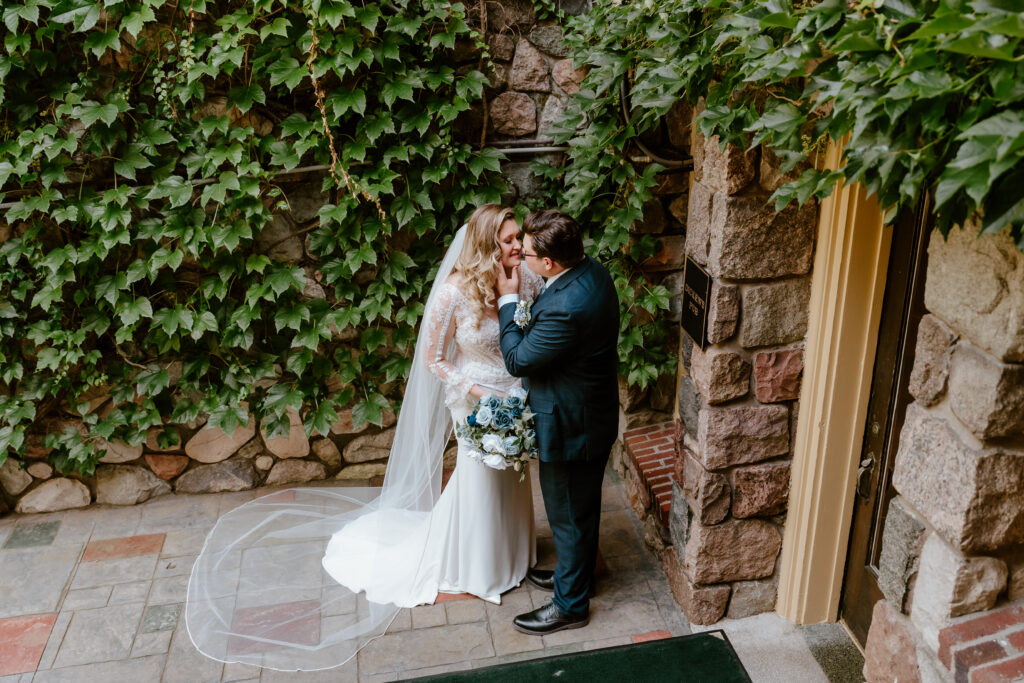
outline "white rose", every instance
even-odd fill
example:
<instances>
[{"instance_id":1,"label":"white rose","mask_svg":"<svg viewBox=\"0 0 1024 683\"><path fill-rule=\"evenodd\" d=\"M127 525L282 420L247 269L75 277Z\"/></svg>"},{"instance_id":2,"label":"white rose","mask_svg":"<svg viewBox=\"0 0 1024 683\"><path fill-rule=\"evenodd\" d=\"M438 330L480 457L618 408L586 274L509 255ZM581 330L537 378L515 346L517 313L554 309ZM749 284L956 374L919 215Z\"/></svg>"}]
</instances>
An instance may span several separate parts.
<instances>
[{"instance_id":1,"label":"white rose","mask_svg":"<svg viewBox=\"0 0 1024 683\"><path fill-rule=\"evenodd\" d=\"M509 396L517 398L521 400L525 400L527 395L527 391L522 388L517 386L512 388L508 393Z\"/></svg>"},{"instance_id":2,"label":"white rose","mask_svg":"<svg viewBox=\"0 0 1024 683\"><path fill-rule=\"evenodd\" d=\"M483 459L483 463L492 469L503 470L507 468L507 462L503 456L495 454L488 454Z\"/></svg>"},{"instance_id":3,"label":"white rose","mask_svg":"<svg viewBox=\"0 0 1024 683\"><path fill-rule=\"evenodd\" d=\"M478 427L486 427L490 425L493 418L493 412L488 406L482 406L477 411L475 420Z\"/></svg>"},{"instance_id":4,"label":"white rose","mask_svg":"<svg viewBox=\"0 0 1024 683\"><path fill-rule=\"evenodd\" d=\"M498 454L502 456L504 455L503 441L501 437L496 434L486 434L481 440L481 445L484 451L488 453Z\"/></svg>"}]
</instances>

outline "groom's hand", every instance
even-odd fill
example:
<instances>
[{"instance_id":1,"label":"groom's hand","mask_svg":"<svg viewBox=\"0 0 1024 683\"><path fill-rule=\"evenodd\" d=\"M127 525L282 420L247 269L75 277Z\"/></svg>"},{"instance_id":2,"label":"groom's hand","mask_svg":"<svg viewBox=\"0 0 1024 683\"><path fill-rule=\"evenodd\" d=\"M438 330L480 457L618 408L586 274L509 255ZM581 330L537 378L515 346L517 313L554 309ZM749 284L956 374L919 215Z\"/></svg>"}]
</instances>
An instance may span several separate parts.
<instances>
[{"instance_id":1,"label":"groom's hand","mask_svg":"<svg viewBox=\"0 0 1024 683\"><path fill-rule=\"evenodd\" d=\"M496 285L497 293L499 298L506 295L513 294L518 294L520 281L519 272L519 268L512 268L510 277L506 276L504 268L501 264L496 265Z\"/></svg>"}]
</instances>

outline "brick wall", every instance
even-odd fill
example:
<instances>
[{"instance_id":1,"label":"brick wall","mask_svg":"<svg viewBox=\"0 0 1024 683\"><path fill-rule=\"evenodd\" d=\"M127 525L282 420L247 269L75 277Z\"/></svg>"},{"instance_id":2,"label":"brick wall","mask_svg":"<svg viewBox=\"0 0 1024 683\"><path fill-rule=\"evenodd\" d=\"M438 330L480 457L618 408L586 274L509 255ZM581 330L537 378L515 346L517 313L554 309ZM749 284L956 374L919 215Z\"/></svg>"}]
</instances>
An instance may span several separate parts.
<instances>
[{"instance_id":1,"label":"brick wall","mask_svg":"<svg viewBox=\"0 0 1024 683\"><path fill-rule=\"evenodd\" d=\"M626 466L630 474L627 488L632 506L637 509L654 512L664 527L668 528L672 494L673 478L676 462L676 435L674 423L669 421L628 431L623 436L627 455Z\"/></svg>"}]
</instances>

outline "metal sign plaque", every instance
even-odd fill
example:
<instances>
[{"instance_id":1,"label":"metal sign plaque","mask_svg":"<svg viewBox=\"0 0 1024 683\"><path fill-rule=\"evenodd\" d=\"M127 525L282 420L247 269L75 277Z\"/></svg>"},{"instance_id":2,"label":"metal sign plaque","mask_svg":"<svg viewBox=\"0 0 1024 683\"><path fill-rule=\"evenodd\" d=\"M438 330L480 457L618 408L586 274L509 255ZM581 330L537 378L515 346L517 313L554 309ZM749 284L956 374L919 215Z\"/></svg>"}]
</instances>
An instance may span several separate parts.
<instances>
[{"instance_id":1,"label":"metal sign plaque","mask_svg":"<svg viewBox=\"0 0 1024 683\"><path fill-rule=\"evenodd\" d=\"M707 343L707 331L708 309L712 279L708 272L688 256L685 263L681 321L683 329L700 349L705 350Z\"/></svg>"}]
</instances>

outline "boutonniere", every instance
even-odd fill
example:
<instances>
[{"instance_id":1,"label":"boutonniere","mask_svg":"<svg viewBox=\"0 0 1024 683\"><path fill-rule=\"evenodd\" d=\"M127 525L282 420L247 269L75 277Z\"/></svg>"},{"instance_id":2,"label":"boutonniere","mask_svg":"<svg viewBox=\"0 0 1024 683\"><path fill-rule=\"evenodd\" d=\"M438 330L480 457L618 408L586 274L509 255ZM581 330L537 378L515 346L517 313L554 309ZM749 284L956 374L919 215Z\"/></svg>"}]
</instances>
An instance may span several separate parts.
<instances>
[{"instance_id":1,"label":"boutonniere","mask_svg":"<svg viewBox=\"0 0 1024 683\"><path fill-rule=\"evenodd\" d=\"M520 329L524 329L530 322L531 318L531 301L523 299L519 301L514 312L514 322Z\"/></svg>"}]
</instances>

